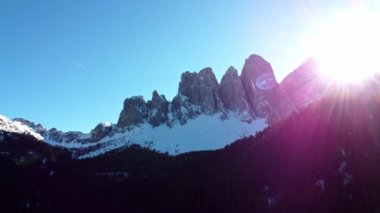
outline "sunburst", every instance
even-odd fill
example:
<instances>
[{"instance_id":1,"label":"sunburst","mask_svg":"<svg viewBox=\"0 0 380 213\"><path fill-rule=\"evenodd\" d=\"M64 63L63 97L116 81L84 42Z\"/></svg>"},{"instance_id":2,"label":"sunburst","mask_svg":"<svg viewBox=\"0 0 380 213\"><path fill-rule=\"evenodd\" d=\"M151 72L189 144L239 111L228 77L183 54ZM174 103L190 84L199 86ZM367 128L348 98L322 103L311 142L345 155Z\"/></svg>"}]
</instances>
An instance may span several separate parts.
<instances>
[{"instance_id":1,"label":"sunburst","mask_svg":"<svg viewBox=\"0 0 380 213\"><path fill-rule=\"evenodd\" d=\"M359 82L369 77L380 70L380 13L370 12L363 8L356 8L337 13L315 36L312 40L314 57L320 62L320 70L323 75L335 81L346 83Z\"/></svg>"}]
</instances>

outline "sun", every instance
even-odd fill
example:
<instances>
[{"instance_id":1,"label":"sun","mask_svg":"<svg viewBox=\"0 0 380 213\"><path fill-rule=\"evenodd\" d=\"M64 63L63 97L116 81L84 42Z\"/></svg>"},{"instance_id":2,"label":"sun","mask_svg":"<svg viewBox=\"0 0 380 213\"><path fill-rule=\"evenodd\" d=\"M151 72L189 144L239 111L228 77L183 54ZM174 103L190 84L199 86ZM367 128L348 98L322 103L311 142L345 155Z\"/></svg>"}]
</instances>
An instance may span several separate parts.
<instances>
[{"instance_id":1,"label":"sun","mask_svg":"<svg viewBox=\"0 0 380 213\"><path fill-rule=\"evenodd\" d=\"M313 46L312 54L319 61L321 74L335 81L346 83L359 82L371 76L375 73L380 71L380 17L380 13L371 12L363 8L356 8L339 12L322 27L312 40Z\"/></svg>"}]
</instances>

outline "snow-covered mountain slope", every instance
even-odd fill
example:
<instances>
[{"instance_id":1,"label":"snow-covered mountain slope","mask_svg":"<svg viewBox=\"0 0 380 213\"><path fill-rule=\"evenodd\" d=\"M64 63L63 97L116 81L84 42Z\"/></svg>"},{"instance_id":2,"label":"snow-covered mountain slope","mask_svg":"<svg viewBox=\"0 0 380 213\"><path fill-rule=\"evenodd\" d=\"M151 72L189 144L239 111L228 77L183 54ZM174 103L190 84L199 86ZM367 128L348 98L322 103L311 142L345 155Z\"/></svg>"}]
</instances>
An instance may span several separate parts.
<instances>
[{"instance_id":1,"label":"snow-covered mountain slope","mask_svg":"<svg viewBox=\"0 0 380 213\"><path fill-rule=\"evenodd\" d=\"M25 135L33 137L37 140L41 141L44 139L43 138L40 134L36 132L31 128L23 123L19 121L13 121L6 117L2 115L0 115L0 142L4 139L3 134L8 133L13 133Z\"/></svg>"},{"instance_id":2,"label":"snow-covered mountain slope","mask_svg":"<svg viewBox=\"0 0 380 213\"><path fill-rule=\"evenodd\" d=\"M85 158L94 157L116 149L127 147L135 144L164 153L173 155L191 151L212 150L222 148L227 145L238 139L254 135L268 126L265 119L257 119L253 120L249 114L245 113L227 112L229 113L219 113L212 115L200 115L193 119L189 119L184 126L178 121L172 124L172 126L162 125L156 127L147 122L133 126L121 128L114 124L106 123L100 123L90 133L86 134L79 132L68 132L64 133L55 129L47 130L41 127L41 125L36 125L32 122L25 120L21 123L20 121L11 121L3 116L8 123L19 125L19 129L26 129L29 135L34 135L52 146L64 148L70 150L75 158ZM40 127L38 133L27 125ZM9 128L4 131L11 130Z\"/></svg>"},{"instance_id":3,"label":"snow-covered mountain slope","mask_svg":"<svg viewBox=\"0 0 380 213\"><path fill-rule=\"evenodd\" d=\"M213 115L201 115L195 119L189 120L184 126L177 123L170 127L163 125L154 127L148 123L144 123L130 129L123 129L115 128L112 132L111 136L106 137L92 145L85 148L80 148L77 157L80 158L92 157L119 148L134 144L138 144L144 147L172 154L177 154L191 151L212 150L222 148L227 145L238 139L252 135L259 131L264 129L267 125L265 119L260 119L254 120L250 123L242 121L241 115L235 114L230 114L230 117L224 120L220 119L221 114ZM73 149L75 154L77 150ZM86 150L84 154L81 153Z\"/></svg>"}]
</instances>

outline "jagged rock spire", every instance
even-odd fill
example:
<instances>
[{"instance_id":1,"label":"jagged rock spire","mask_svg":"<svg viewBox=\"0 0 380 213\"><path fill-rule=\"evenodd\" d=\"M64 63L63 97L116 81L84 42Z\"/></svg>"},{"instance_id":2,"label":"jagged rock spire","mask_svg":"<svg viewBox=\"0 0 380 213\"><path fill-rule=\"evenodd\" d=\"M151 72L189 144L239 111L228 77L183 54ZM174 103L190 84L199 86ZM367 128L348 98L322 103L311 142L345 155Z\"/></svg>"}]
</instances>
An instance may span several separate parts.
<instances>
[{"instance_id":1,"label":"jagged rock spire","mask_svg":"<svg viewBox=\"0 0 380 213\"><path fill-rule=\"evenodd\" d=\"M147 106L149 110L148 122L152 125L154 126L158 126L166 122L168 118L168 106L169 102L166 99L164 95L159 95L159 93L155 90L152 95L152 100L147 103Z\"/></svg>"},{"instance_id":2,"label":"jagged rock spire","mask_svg":"<svg viewBox=\"0 0 380 213\"><path fill-rule=\"evenodd\" d=\"M193 72L194 73L187 72L183 73L181 77L181 81L179 84L178 94L182 95L187 97L189 102L190 103L196 106L200 106L202 112L209 114L212 114L221 110L222 104L218 93L219 85L213 72L211 68L203 68L199 73Z\"/></svg>"},{"instance_id":3,"label":"jagged rock spire","mask_svg":"<svg viewBox=\"0 0 380 213\"><path fill-rule=\"evenodd\" d=\"M251 110L250 109L245 92L241 79L238 74L237 70L232 66L230 67L229 67L225 74L222 78L219 91L220 97L226 109L229 110L241 112L245 111L249 112Z\"/></svg>"},{"instance_id":4,"label":"jagged rock spire","mask_svg":"<svg viewBox=\"0 0 380 213\"><path fill-rule=\"evenodd\" d=\"M271 104L273 101L274 95L278 84L275 78L271 65L264 59L260 56L254 54L245 60L241 76L242 83L244 87L248 102L255 115L261 117L265 117L271 112L272 108Z\"/></svg>"},{"instance_id":5,"label":"jagged rock spire","mask_svg":"<svg viewBox=\"0 0 380 213\"><path fill-rule=\"evenodd\" d=\"M178 121L182 125L186 123L188 119L192 119L202 114L209 115L213 115L217 113L222 113L224 117L230 111L241 113L246 112L253 118L259 117L264 118L271 123L282 118L292 112L303 103L306 96L299 93L298 87L293 90L292 85L297 83L291 75L305 75L305 73L297 74L301 71L296 71L283 81L281 85L278 84L274 75L271 65L259 55L253 54L246 59L240 76L234 67L229 67L219 84L211 68L207 67L197 72L185 72L181 75L181 79L179 84L178 93L171 102L167 101L165 96L161 95L155 90L152 95L152 100L145 102L141 96L132 97L125 100L123 109L120 114L119 120L117 126L122 128L136 125L147 122L154 126L165 124L169 126ZM308 63L299 68L299 70L305 70ZM308 76L302 77L301 81L308 77Z\"/></svg>"},{"instance_id":6,"label":"jagged rock spire","mask_svg":"<svg viewBox=\"0 0 380 213\"><path fill-rule=\"evenodd\" d=\"M136 125L141 123L147 118L148 114L146 104L144 98L141 96L136 96L129 98L125 99L123 107L123 110L121 111L117 125L119 127L124 127Z\"/></svg>"}]
</instances>

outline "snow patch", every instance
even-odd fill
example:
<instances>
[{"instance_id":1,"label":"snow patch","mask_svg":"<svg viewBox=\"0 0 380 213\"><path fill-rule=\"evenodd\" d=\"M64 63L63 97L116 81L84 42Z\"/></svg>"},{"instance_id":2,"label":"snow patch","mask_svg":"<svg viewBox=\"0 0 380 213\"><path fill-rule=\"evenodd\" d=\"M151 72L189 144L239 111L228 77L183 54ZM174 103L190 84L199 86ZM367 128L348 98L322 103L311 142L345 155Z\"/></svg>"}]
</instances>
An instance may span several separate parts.
<instances>
[{"instance_id":1,"label":"snow patch","mask_svg":"<svg viewBox=\"0 0 380 213\"><path fill-rule=\"evenodd\" d=\"M186 101L187 99L188 101L188 97L183 95L179 92L177 96L181 98L180 99L182 103Z\"/></svg>"},{"instance_id":2,"label":"snow patch","mask_svg":"<svg viewBox=\"0 0 380 213\"><path fill-rule=\"evenodd\" d=\"M102 121L104 122L101 122L101 125L104 127L111 127L112 125L112 123L106 121Z\"/></svg>"}]
</instances>

